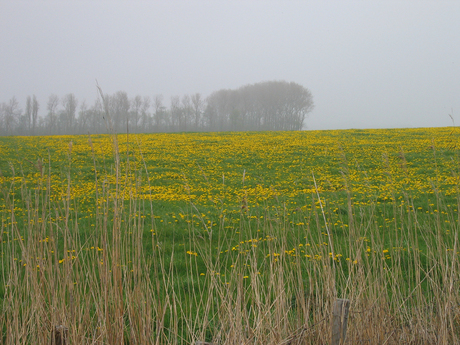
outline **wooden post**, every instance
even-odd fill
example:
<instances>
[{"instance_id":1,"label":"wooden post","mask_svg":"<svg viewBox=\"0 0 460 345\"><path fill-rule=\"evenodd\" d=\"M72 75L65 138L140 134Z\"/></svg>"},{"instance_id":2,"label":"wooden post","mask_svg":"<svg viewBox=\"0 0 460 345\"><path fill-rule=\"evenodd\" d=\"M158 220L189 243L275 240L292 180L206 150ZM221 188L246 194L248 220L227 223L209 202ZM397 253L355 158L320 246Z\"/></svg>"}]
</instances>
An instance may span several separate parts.
<instances>
[{"instance_id":1,"label":"wooden post","mask_svg":"<svg viewBox=\"0 0 460 345\"><path fill-rule=\"evenodd\" d=\"M348 315L350 302L348 299L335 299L333 306L332 329L332 345L341 345L345 343L345 340L347 328Z\"/></svg>"},{"instance_id":2,"label":"wooden post","mask_svg":"<svg viewBox=\"0 0 460 345\"><path fill-rule=\"evenodd\" d=\"M51 333L51 345L65 345L67 344L68 332L68 328L62 325L57 325L59 326L55 326Z\"/></svg>"}]
</instances>

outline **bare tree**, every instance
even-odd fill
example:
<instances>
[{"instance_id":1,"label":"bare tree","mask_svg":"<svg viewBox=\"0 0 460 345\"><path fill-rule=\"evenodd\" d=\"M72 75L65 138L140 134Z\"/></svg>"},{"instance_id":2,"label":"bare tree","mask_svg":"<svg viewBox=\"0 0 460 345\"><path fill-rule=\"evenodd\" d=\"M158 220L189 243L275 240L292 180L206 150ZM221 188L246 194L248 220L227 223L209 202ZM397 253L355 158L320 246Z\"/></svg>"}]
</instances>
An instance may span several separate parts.
<instances>
[{"instance_id":1,"label":"bare tree","mask_svg":"<svg viewBox=\"0 0 460 345\"><path fill-rule=\"evenodd\" d=\"M41 133L83 133L89 130L94 133L101 133L106 129L117 132L129 130L133 132L207 130L215 131L274 130L300 130L304 128L307 115L314 107L313 98L309 90L296 83L283 81L269 81L260 83L246 85L234 90L226 89L215 91L205 99L198 93L191 95L175 96L171 97L169 110L164 105L162 95L156 95L151 102L149 97L136 96L130 100L126 92L120 91L110 96L106 95L102 100L98 99L90 108L82 101L77 117L78 102L73 93L65 95L62 99L63 108L59 109L59 98L53 94L48 97L47 114L44 119L38 117L39 104L35 95L27 97L23 115L15 97L0 105L0 133L8 135L13 134L36 134L36 130ZM152 102L152 114L148 113ZM107 114L102 109L109 109ZM102 106L101 101L107 103Z\"/></svg>"},{"instance_id":2,"label":"bare tree","mask_svg":"<svg viewBox=\"0 0 460 345\"><path fill-rule=\"evenodd\" d=\"M33 95L32 104L32 135L36 134L35 133L35 130L37 126L38 117L39 103L35 95Z\"/></svg>"},{"instance_id":3,"label":"bare tree","mask_svg":"<svg viewBox=\"0 0 460 345\"><path fill-rule=\"evenodd\" d=\"M131 101L130 116L130 122L132 130L130 131L138 133L138 128L139 120L141 116L141 111L143 103L142 96L138 95Z\"/></svg>"},{"instance_id":4,"label":"bare tree","mask_svg":"<svg viewBox=\"0 0 460 345\"><path fill-rule=\"evenodd\" d=\"M89 129L89 117L90 115L85 99L80 105L78 120L78 133L83 133L86 131L85 130Z\"/></svg>"},{"instance_id":5,"label":"bare tree","mask_svg":"<svg viewBox=\"0 0 460 345\"><path fill-rule=\"evenodd\" d=\"M32 120L32 98L29 96L27 96L26 104L25 113L24 113L27 124L27 132L30 132L31 130L32 124L31 126Z\"/></svg>"},{"instance_id":6,"label":"bare tree","mask_svg":"<svg viewBox=\"0 0 460 345\"><path fill-rule=\"evenodd\" d=\"M102 103L100 99L101 98L97 98L94 103L92 107L88 110L88 120L91 130L92 133L100 133L104 131L104 126L105 126L103 114L103 110Z\"/></svg>"},{"instance_id":7,"label":"bare tree","mask_svg":"<svg viewBox=\"0 0 460 345\"><path fill-rule=\"evenodd\" d=\"M49 134L51 134L57 130L58 130L57 108L59 103L59 99L57 95L53 94L49 96L49 97L47 105L48 115L47 113L46 126L47 126L49 130Z\"/></svg>"},{"instance_id":8,"label":"bare tree","mask_svg":"<svg viewBox=\"0 0 460 345\"><path fill-rule=\"evenodd\" d=\"M300 130L304 127L307 114L313 109L313 99L309 90L298 84L281 81L271 81L256 84L243 86L236 90L220 90L213 93L207 98L207 107L205 113L208 129L213 130Z\"/></svg>"},{"instance_id":9,"label":"bare tree","mask_svg":"<svg viewBox=\"0 0 460 345\"><path fill-rule=\"evenodd\" d=\"M144 96L141 108L141 124L143 132L148 131L151 129L151 118L149 113L150 103L150 99L148 96Z\"/></svg>"},{"instance_id":10,"label":"bare tree","mask_svg":"<svg viewBox=\"0 0 460 345\"><path fill-rule=\"evenodd\" d=\"M230 125L229 127L230 119L230 115L233 109L232 100L232 94L236 91L225 89L223 89L218 91L214 92L208 97L207 101L209 109L206 113L211 127L208 129L221 131L230 130Z\"/></svg>"},{"instance_id":11,"label":"bare tree","mask_svg":"<svg viewBox=\"0 0 460 345\"><path fill-rule=\"evenodd\" d=\"M167 125L165 115L165 107L163 104L163 95L159 94L154 97L154 103L153 105L154 109L153 120L154 126L154 130L157 132L161 131L161 129L166 127Z\"/></svg>"},{"instance_id":12,"label":"bare tree","mask_svg":"<svg viewBox=\"0 0 460 345\"><path fill-rule=\"evenodd\" d=\"M62 102L64 109L62 113L63 116L61 117L64 123L64 128L65 132L69 134L73 133L76 120L76 112L78 104L78 102L73 93L70 93L63 97Z\"/></svg>"},{"instance_id":13,"label":"bare tree","mask_svg":"<svg viewBox=\"0 0 460 345\"><path fill-rule=\"evenodd\" d=\"M193 121L195 129L199 129L201 127L202 123L202 117L204 109L205 103L200 93L196 93L191 96L192 109L193 115Z\"/></svg>"},{"instance_id":14,"label":"bare tree","mask_svg":"<svg viewBox=\"0 0 460 345\"><path fill-rule=\"evenodd\" d=\"M181 127L182 129L183 123L183 114L180 102L180 97L178 96L172 96L170 100L171 124L170 122L171 127L170 129L171 131L175 131L180 130Z\"/></svg>"},{"instance_id":15,"label":"bare tree","mask_svg":"<svg viewBox=\"0 0 460 345\"><path fill-rule=\"evenodd\" d=\"M129 119L129 114L130 104L127 93L124 91L119 91L111 97L107 97L109 100L109 107L112 118L114 130L118 132L124 132L128 129Z\"/></svg>"},{"instance_id":16,"label":"bare tree","mask_svg":"<svg viewBox=\"0 0 460 345\"><path fill-rule=\"evenodd\" d=\"M8 103L4 104L3 105L3 127L6 135L10 135L13 134L13 131L18 120L21 115L21 110L19 109L19 105L16 99L17 98L13 96L9 101Z\"/></svg>"},{"instance_id":17,"label":"bare tree","mask_svg":"<svg viewBox=\"0 0 460 345\"><path fill-rule=\"evenodd\" d=\"M189 95L184 95L182 98L181 102L182 118L182 122L183 120L182 127L179 129L182 131L186 131L190 128L189 127L192 122L192 107L190 97Z\"/></svg>"},{"instance_id":18,"label":"bare tree","mask_svg":"<svg viewBox=\"0 0 460 345\"><path fill-rule=\"evenodd\" d=\"M212 131L216 130L217 116L217 112L213 103L208 101L203 116L203 120L204 126L207 130Z\"/></svg>"}]
</instances>

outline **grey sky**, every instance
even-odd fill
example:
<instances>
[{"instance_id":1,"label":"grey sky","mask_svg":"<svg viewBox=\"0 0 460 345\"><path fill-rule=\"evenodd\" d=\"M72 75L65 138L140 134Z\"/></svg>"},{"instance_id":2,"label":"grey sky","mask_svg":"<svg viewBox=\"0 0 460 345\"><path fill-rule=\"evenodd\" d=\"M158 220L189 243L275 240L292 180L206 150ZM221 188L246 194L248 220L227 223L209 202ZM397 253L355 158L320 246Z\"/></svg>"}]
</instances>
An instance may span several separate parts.
<instances>
[{"instance_id":1,"label":"grey sky","mask_svg":"<svg viewBox=\"0 0 460 345\"><path fill-rule=\"evenodd\" d=\"M52 93L62 96L70 92L90 104L97 98L95 78L106 93L125 90L131 98L136 95L149 96L162 93L169 104L169 96L200 92L206 96L220 88L235 88L250 83L271 80L295 81L311 90L316 107L307 120L307 129L370 128L448 126L452 124L448 115L453 107L456 124L460 124L460 1L216 1L36 1L0 0L0 102L5 102L15 95L23 108L27 95L36 94L41 106L39 114L44 116L48 96Z\"/></svg>"}]
</instances>

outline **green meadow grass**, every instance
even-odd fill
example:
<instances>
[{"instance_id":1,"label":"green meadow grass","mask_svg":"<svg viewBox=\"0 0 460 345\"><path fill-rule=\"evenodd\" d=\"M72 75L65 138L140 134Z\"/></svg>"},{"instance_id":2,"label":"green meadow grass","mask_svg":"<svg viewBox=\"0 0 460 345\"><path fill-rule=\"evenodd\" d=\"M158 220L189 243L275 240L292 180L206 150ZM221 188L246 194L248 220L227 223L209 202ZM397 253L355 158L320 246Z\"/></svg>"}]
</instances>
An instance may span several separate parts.
<instances>
[{"instance_id":1,"label":"green meadow grass","mask_svg":"<svg viewBox=\"0 0 460 345\"><path fill-rule=\"evenodd\" d=\"M206 133L118 136L0 137L2 253L2 282L0 287L2 343L48 343L53 326L66 325L71 343L133 343L188 344L198 340L227 344L330 343L330 309L335 298L348 298L351 302L348 338L349 343L458 343L460 331L458 241L458 134L455 128L245 133Z\"/></svg>"}]
</instances>

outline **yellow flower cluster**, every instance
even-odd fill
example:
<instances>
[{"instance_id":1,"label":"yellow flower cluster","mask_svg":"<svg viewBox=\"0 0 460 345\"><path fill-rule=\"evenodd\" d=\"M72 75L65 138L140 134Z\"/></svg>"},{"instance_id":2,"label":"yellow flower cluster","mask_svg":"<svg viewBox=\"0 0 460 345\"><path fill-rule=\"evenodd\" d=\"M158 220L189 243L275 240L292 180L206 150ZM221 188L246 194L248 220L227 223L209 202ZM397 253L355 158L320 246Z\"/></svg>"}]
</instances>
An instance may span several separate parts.
<instances>
[{"instance_id":1,"label":"yellow flower cluster","mask_svg":"<svg viewBox=\"0 0 460 345\"><path fill-rule=\"evenodd\" d=\"M50 192L53 201L70 201L69 212L78 212L80 219L85 219L94 228L96 214L114 199L116 195L100 193L107 185L120 184L117 197L127 200L145 200L172 206L165 211L154 210L155 214L135 213L133 217L153 217L156 225L184 230L196 227L210 233L217 228L231 229L238 233L244 214L255 227L288 218L291 226L301 229L308 229L310 220L303 216L305 211L318 212L326 208L332 215L348 214L347 202L357 206L393 204L408 211L415 211L430 215L444 212L435 208L435 193L453 197L448 207L455 211L459 180L457 175L460 132L455 128L417 128L413 129L392 129L329 131L147 134L125 135L118 135L119 164L117 168L112 136L67 136L0 138L0 185L18 199L22 198L20 186L24 185ZM27 219L27 211L22 203L18 202L11 207L0 194L0 212L5 238L10 227L20 218ZM276 259L282 255L292 257L300 256L315 259L333 254L304 252L309 243L299 243L297 248L286 248L278 253L272 251L267 255ZM264 236L232 244L225 252L246 253L272 239ZM338 216L326 220L325 225L336 230L348 229L349 225ZM54 213L45 220L38 218L29 220L30 224L65 220L65 215ZM178 209L192 200L199 212L188 213ZM331 242L327 234L323 232L324 238L316 244L315 248L329 247ZM395 223L390 216L376 226L382 229ZM269 217L251 212L255 209L268 209L271 213ZM385 260L391 259L389 249L378 249ZM407 204L407 194L415 200L425 198L420 204ZM362 250L370 256L377 251L366 245ZM327 197L311 203L311 196L317 194ZM209 209L219 209L219 216L209 213ZM191 256L200 256L191 249L185 253ZM334 260L339 261L342 254L334 253ZM157 229L153 226L149 230L156 237ZM346 261L357 263L355 258L347 257ZM39 241L48 243L48 237ZM70 256L59 261L75 258ZM17 219L10 218L13 212Z\"/></svg>"}]
</instances>

